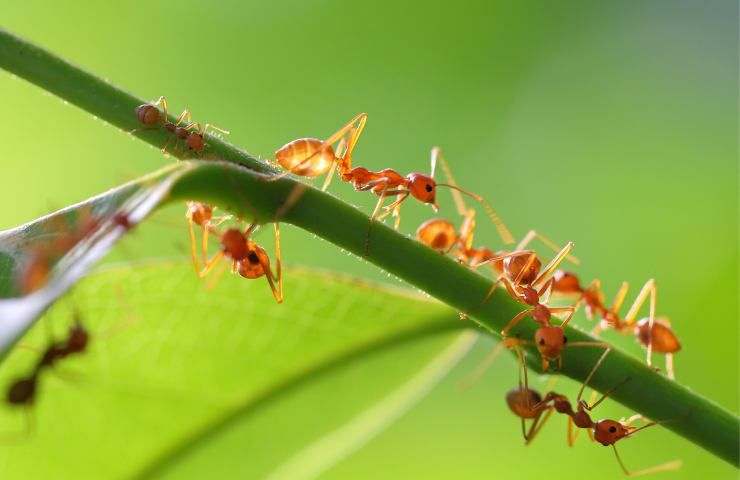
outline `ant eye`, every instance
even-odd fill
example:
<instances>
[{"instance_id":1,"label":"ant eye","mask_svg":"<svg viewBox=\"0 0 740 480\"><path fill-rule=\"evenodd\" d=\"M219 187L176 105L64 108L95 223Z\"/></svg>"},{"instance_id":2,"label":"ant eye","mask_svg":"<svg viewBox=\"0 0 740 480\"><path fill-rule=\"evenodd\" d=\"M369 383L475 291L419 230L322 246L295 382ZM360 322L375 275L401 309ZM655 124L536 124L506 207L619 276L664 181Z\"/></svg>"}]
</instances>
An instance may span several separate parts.
<instances>
[{"instance_id":1,"label":"ant eye","mask_svg":"<svg viewBox=\"0 0 740 480\"><path fill-rule=\"evenodd\" d=\"M545 341L544 339L540 339L539 342L540 345L545 345Z\"/></svg>"},{"instance_id":2,"label":"ant eye","mask_svg":"<svg viewBox=\"0 0 740 480\"><path fill-rule=\"evenodd\" d=\"M568 340L567 336L564 336L563 339L563 343L566 344L567 344Z\"/></svg>"},{"instance_id":3,"label":"ant eye","mask_svg":"<svg viewBox=\"0 0 740 480\"><path fill-rule=\"evenodd\" d=\"M426 184L425 188L427 192L431 193L433 190L433 188L431 184Z\"/></svg>"},{"instance_id":4,"label":"ant eye","mask_svg":"<svg viewBox=\"0 0 740 480\"><path fill-rule=\"evenodd\" d=\"M609 426L609 432L614 433L616 432L617 428L615 426L611 426L610 428Z\"/></svg>"}]
</instances>

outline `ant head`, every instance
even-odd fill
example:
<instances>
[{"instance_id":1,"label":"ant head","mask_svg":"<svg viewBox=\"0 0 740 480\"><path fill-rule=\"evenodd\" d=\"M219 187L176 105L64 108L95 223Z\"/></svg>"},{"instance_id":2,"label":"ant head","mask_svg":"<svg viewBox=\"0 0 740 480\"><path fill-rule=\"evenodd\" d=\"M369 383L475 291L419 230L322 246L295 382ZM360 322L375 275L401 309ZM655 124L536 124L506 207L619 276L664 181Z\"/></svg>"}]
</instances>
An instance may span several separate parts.
<instances>
[{"instance_id":1,"label":"ant head","mask_svg":"<svg viewBox=\"0 0 740 480\"><path fill-rule=\"evenodd\" d=\"M269 258L265 250L253 242L251 241L247 241L247 254L242 260L238 262L237 270L240 276L249 279L254 279L265 275L265 265L269 266Z\"/></svg>"},{"instance_id":2,"label":"ant head","mask_svg":"<svg viewBox=\"0 0 740 480\"><path fill-rule=\"evenodd\" d=\"M435 201L436 193L436 184L434 179L430 176L419 173L412 173L407 176L407 180L409 181L408 190L416 199L424 203L432 204L435 211L438 211L438 206Z\"/></svg>"},{"instance_id":3,"label":"ant head","mask_svg":"<svg viewBox=\"0 0 740 480\"><path fill-rule=\"evenodd\" d=\"M186 217L191 220L196 224L202 227L206 222L211 220L213 212L213 207L199 202L190 201L187 205Z\"/></svg>"},{"instance_id":4,"label":"ant head","mask_svg":"<svg viewBox=\"0 0 740 480\"><path fill-rule=\"evenodd\" d=\"M522 418L533 418L535 415L531 408L543 400L541 396L536 390L515 387L506 393L506 401L511 411L516 415Z\"/></svg>"},{"instance_id":5,"label":"ant head","mask_svg":"<svg viewBox=\"0 0 740 480\"><path fill-rule=\"evenodd\" d=\"M553 275L554 282L553 286L553 290L560 293L569 294L581 293L581 289L578 276L571 272L560 270L556 270Z\"/></svg>"},{"instance_id":6,"label":"ant head","mask_svg":"<svg viewBox=\"0 0 740 480\"><path fill-rule=\"evenodd\" d=\"M205 146L205 141L204 143L203 135L199 133L193 133L187 138L186 143L187 148L193 151L198 152L202 151Z\"/></svg>"},{"instance_id":7,"label":"ant head","mask_svg":"<svg viewBox=\"0 0 740 480\"><path fill-rule=\"evenodd\" d=\"M149 126L157 124L160 120L160 112L157 108L150 104L144 104L137 107L136 111L136 115L139 122L145 125Z\"/></svg>"},{"instance_id":8,"label":"ant head","mask_svg":"<svg viewBox=\"0 0 740 480\"><path fill-rule=\"evenodd\" d=\"M32 403L36 387L36 376L33 377L19 380L12 384L7 393L7 399L8 403L18 405L26 405Z\"/></svg>"},{"instance_id":9,"label":"ant head","mask_svg":"<svg viewBox=\"0 0 740 480\"><path fill-rule=\"evenodd\" d=\"M427 221L420 225L416 232L416 237L418 241L436 250L445 251L449 250L454 244L457 237L454 225L450 221L439 219L433 219Z\"/></svg>"},{"instance_id":10,"label":"ant head","mask_svg":"<svg viewBox=\"0 0 740 480\"><path fill-rule=\"evenodd\" d=\"M247 242L243 233L238 229L232 228L225 231L221 237L220 241L224 252L226 255L234 260L239 261L243 260L248 254Z\"/></svg>"},{"instance_id":11,"label":"ant head","mask_svg":"<svg viewBox=\"0 0 740 480\"><path fill-rule=\"evenodd\" d=\"M542 356L549 359L554 359L560 356L567 342L567 337L565 337L563 330L557 326L544 326L537 329L535 333L535 341L538 349Z\"/></svg>"},{"instance_id":12,"label":"ant head","mask_svg":"<svg viewBox=\"0 0 740 480\"><path fill-rule=\"evenodd\" d=\"M630 432L629 428L616 421L607 419L598 421L594 427L594 438L600 443L605 446L611 446L619 440L627 436Z\"/></svg>"},{"instance_id":13,"label":"ant head","mask_svg":"<svg viewBox=\"0 0 740 480\"><path fill-rule=\"evenodd\" d=\"M519 276L519 285L529 285L534 282L538 275L541 267L541 263L538 257L531 251L522 251L521 254L514 255L505 259L503 264L504 272L510 280L514 280ZM526 267L526 271L520 274Z\"/></svg>"}]
</instances>

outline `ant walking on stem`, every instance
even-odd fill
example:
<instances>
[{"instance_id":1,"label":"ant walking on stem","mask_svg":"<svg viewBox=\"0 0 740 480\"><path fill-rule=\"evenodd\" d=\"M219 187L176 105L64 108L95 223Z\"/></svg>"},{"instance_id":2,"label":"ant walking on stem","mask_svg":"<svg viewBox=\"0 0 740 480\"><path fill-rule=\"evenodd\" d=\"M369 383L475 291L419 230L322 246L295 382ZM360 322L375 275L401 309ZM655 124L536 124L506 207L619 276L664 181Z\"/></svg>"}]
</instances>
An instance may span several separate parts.
<instances>
[{"instance_id":1,"label":"ant walking on stem","mask_svg":"<svg viewBox=\"0 0 740 480\"><path fill-rule=\"evenodd\" d=\"M517 314L500 332L504 337L508 337L510 332L524 317L529 316L540 325L535 332L534 342L541 355L543 371L549 371L550 361L556 361L559 370L562 366L562 352L567 347L602 347L610 351L610 345L602 342L573 342L568 345L564 330L575 312L574 307L549 307L548 303L552 292L553 278L547 279L568 254L574 244L570 241L540 273L541 263L534 252L517 251L496 257L488 261L493 262L502 259L504 273L496 280L486 296L482 304L489 299L498 283L502 282L512 298L530 307ZM565 319L558 325L551 325L552 314L565 315ZM521 344L529 343L520 339ZM463 313L461 317L465 318L467 314Z\"/></svg>"},{"instance_id":2,"label":"ant walking on stem","mask_svg":"<svg viewBox=\"0 0 740 480\"><path fill-rule=\"evenodd\" d=\"M651 279L646 282L630 308L624 319L620 319L618 312L626 296L629 286L628 282L623 282L611 307L606 307L600 288L600 283L597 279L584 289L580 285L578 277L574 273L558 271L554 274L554 291L568 295L576 294L580 295L573 307L577 308L582 302L585 306L587 316L590 320L595 312L602 318L594 330L594 334L598 335L602 329L614 328L618 332L624 334L633 334L641 345L647 350L646 364L652 367L652 353L656 352L666 354L666 368L668 377L674 380L673 354L681 349L680 341L672 330L669 320L663 317L655 319L656 287L655 281ZM649 297L649 316L638 321L636 319L639 310Z\"/></svg>"},{"instance_id":3,"label":"ant walking on stem","mask_svg":"<svg viewBox=\"0 0 740 480\"><path fill-rule=\"evenodd\" d=\"M197 153L202 152L207 145L204 140L204 136L209 129L225 134L231 133L207 123L202 126L199 122L192 123L189 109L185 109L174 123L169 120L165 96L161 96L156 102L139 105L136 110L136 116L138 121L146 127L132 130L130 133L145 130L158 130L163 127L178 140L184 141L186 147L191 151ZM168 137L161 150L163 154L167 154L167 147L172 137ZM182 127L180 126L184 120L188 120L186 126ZM157 108L162 105L162 112Z\"/></svg>"},{"instance_id":4,"label":"ant walking on stem","mask_svg":"<svg viewBox=\"0 0 740 480\"><path fill-rule=\"evenodd\" d=\"M275 181L291 173L311 177L329 173L322 190L328 187L335 170L343 181L352 184L356 191L370 191L380 197L370 219L372 223L375 219L382 220L392 213L395 218L395 229L400 226L400 206L410 195L423 203L430 204L437 212L436 191L437 187L446 187L463 193L483 203L488 213L506 243L513 243L512 236L490 206L481 196L463 190L455 184L450 176L450 183L444 184L436 183L434 177L437 161L441 164L445 172L449 174L449 168L438 146L432 150L430 175L414 172L404 177L395 170L389 168L375 172L363 167L352 167L351 155L367 120L367 114L361 113L325 140L310 138L297 139L280 148L275 155L276 160L287 170L264 181ZM395 201L384 207L385 212L379 213L388 197L396 197ZM331 146L337 142L336 150Z\"/></svg>"}]
</instances>

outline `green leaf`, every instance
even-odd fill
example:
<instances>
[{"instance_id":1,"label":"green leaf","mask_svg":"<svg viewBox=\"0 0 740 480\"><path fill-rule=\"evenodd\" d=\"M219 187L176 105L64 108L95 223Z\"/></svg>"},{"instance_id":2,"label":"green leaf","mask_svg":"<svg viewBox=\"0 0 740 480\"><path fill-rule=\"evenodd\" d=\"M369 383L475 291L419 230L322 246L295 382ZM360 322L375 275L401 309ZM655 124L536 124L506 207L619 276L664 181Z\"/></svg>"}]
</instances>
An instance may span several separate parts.
<instances>
[{"instance_id":1,"label":"green leaf","mask_svg":"<svg viewBox=\"0 0 740 480\"><path fill-rule=\"evenodd\" d=\"M70 478L129 478L135 475L190 472L188 476L202 478L214 465L243 478L254 478L277 470L300 451L351 421L394 389L407 383L439 349L450 343L449 333L464 326L451 310L418 295L341 276L295 269L286 270L286 305L276 305L266 281L249 281L227 274L212 291L197 279L191 265L159 263L106 270L86 278L65 301L58 303L42 321L7 358L0 380L4 386L29 370L39 355L28 348L44 348L50 327L59 338L72 320L72 311L77 309L93 337L88 352L59 363L55 370L41 375L37 401L32 412L35 427L28 437L4 443L0 453L0 467L7 478L58 478L58 471ZM1 435L24 431L26 419L23 410L0 409ZM456 350L423 386L428 391L465 349L458 346ZM374 433L356 424L350 439ZM387 411L374 414L372 425L388 415ZM398 399L385 409L397 413ZM264 439L280 437L280 443L264 443Z\"/></svg>"},{"instance_id":2,"label":"green leaf","mask_svg":"<svg viewBox=\"0 0 740 480\"><path fill-rule=\"evenodd\" d=\"M103 258L121 237L162 203L175 179L188 168L183 165L166 168L155 174L140 179L83 202L11 230L0 232L0 299L0 319L0 360L12 345L53 302L68 290L98 261ZM40 280L27 281L38 268L47 273L40 274Z\"/></svg>"}]
</instances>

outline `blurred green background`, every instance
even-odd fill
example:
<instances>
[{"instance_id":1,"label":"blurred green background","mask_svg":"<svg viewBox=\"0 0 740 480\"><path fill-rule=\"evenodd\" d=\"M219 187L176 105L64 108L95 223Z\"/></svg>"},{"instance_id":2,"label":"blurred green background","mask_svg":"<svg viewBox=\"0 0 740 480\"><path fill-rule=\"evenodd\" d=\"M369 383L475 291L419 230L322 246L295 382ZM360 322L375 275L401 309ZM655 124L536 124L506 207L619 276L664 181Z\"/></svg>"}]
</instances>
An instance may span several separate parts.
<instances>
[{"instance_id":1,"label":"blurred green background","mask_svg":"<svg viewBox=\"0 0 740 480\"><path fill-rule=\"evenodd\" d=\"M738 88L737 3L730 1L566 1L396 2L284 1L262 2L122 2L5 0L0 7L1 25L145 98L166 95L172 111L190 108L195 118L231 130L230 141L265 159L287 141L302 136L326 137L361 110L370 114L353 159L358 166L427 172L431 146L441 145L462 187L485 195L517 237L534 227L558 242L575 241L583 279L601 278L609 298L624 279L636 289L651 276L658 281L658 313L670 317L685 349L675 359L678 380L735 412L738 405ZM502 475L524 478L621 478L611 452L583 441L573 450L565 445L564 425L550 426L531 448L521 445L517 421L505 408L502 395L516 381L513 359L500 360L476 388L462 393L456 385L493 345L485 341L421 406L327 474L327 478L473 478ZM3 146L0 228L8 228L98 193L169 162L156 150L7 74L0 74L0 129ZM686 460L681 472L658 475L675 478L737 478L737 470L672 434L656 429L622 445L623 458L634 469L678 458ZM186 258L187 241L181 207L164 210L114 253L110 261L149 257ZM284 227L283 258L289 264L315 266L391 283L397 281L305 232ZM407 202L401 230L410 233L433 213L426 207ZM375 200L335 181L330 191L370 212ZM500 243L492 224L480 221L477 241L497 248ZM607 337L637 355L643 354L632 338ZM444 196L442 214L453 218L453 204ZM630 414L614 404L600 413ZM590 327L580 314L575 323Z\"/></svg>"}]
</instances>

